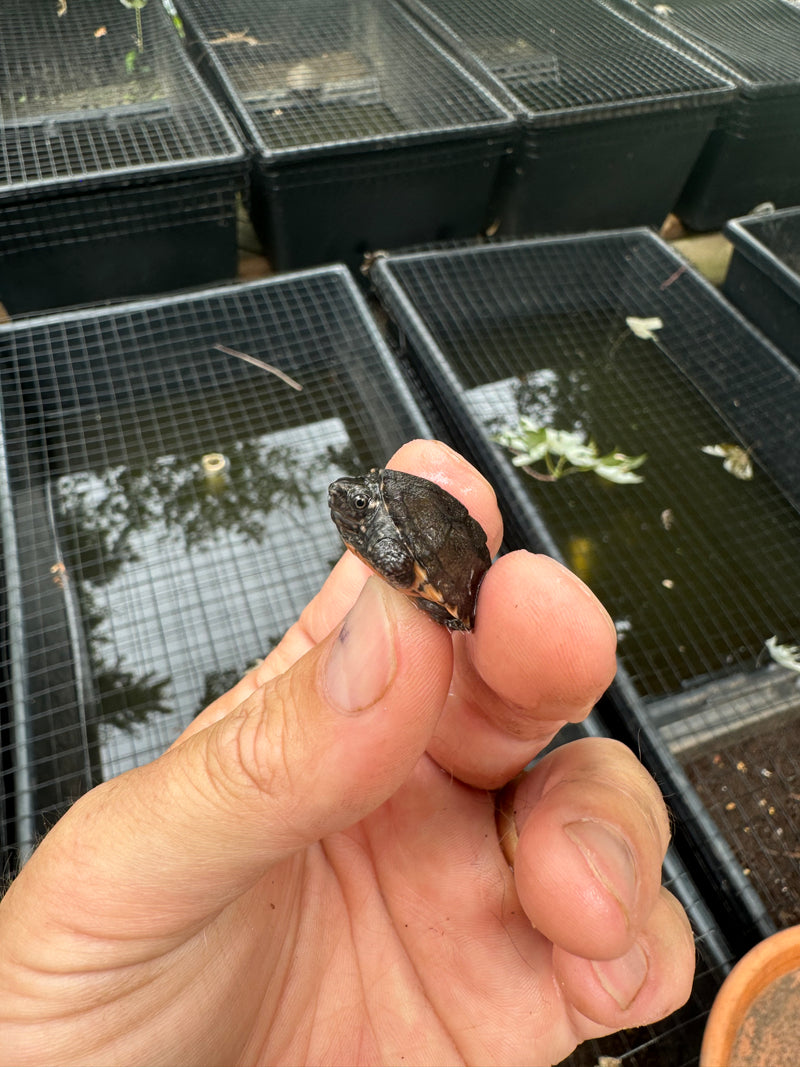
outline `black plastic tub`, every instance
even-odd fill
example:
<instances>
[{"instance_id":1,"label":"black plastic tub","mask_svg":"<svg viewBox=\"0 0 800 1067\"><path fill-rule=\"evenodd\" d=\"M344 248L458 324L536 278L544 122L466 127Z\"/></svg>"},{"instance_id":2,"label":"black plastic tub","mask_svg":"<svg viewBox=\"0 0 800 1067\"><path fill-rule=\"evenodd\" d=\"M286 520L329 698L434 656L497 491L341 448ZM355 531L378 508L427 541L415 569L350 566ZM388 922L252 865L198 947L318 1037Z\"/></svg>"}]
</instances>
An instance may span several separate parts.
<instances>
[{"instance_id":1,"label":"black plastic tub","mask_svg":"<svg viewBox=\"0 0 800 1067\"><path fill-rule=\"evenodd\" d=\"M0 499L5 575L1 600L6 619L2 663L7 679L0 710L4 808L15 817L3 830L6 867L14 850L26 856L34 839L89 785L157 756L202 707L234 683L251 662L265 655L321 585L342 549L326 503L330 479L382 464L403 441L430 433L344 266L261 282L94 310L39 317L0 327L3 467ZM298 380L303 391L213 347L220 343L261 358Z\"/></svg>"},{"instance_id":2,"label":"black plastic tub","mask_svg":"<svg viewBox=\"0 0 800 1067\"><path fill-rule=\"evenodd\" d=\"M712 67L736 86L736 96L719 121L679 197L675 211L687 225L697 230L719 229L730 218L746 214L761 203L770 202L780 208L800 203L800 40L800 6L790 0L729 0L723 6L695 0L676 0L667 4L629 0L610 0L616 6L683 51Z\"/></svg>"},{"instance_id":3,"label":"black plastic tub","mask_svg":"<svg viewBox=\"0 0 800 1067\"><path fill-rule=\"evenodd\" d=\"M49 0L5 0L0 9L0 209L0 303L13 315L181 288L231 278L236 274L236 197L245 189L246 153L243 144L193 68L176 29L159 1L140 10L142 52L138 50L136 12L113 0L69 4L62 16Z\"/></svg>"},{"instance_id":4,"label":"black plastic tub","mask_svg":"<svg viewBox=\"0 0 800 1067\"><path fill-rule=\"evenodd\" d=\"M501 501L508 545L545 550L563 560L595 590L616 620L620 639L618 677L606 701L608 721L642 756L659 779L682 828L685 860L705 887L729 935L738 946L769 926L765 908L752 889L773 876L769 848L754 839L737 863L682 768L740 728L800 720L800 705L783 691L795 677L772 662L766 642L788 643L800 630L800 470L795 462L800 446L800 373L664 243L646 229L583 237L515 242L459 250L390 256L376 263L370 275L398 333L403 351L438 405L454 439L495 485ZM552 481L531 478L491 436L524 416L542 428L580 434L605 453L646 454L639 484L614 484L587 470ZM768 773L750 783L769 802L790 773L764 766ZM795 898L800 887L800 867L786 843L794 828L787 824L774 843L789 860ZM731 445L739 445L738 461L755 467L752 480L739 480L724 467ZM720 688L737 682L737 702L711 699ZM649 321L650 338L635 335ZM706 455L704 448L723 449L723 456ZM547 476L543 462L531 467Z\"/></svg>"},{"instance_id":5,"label":"black plastic tub","mask_svg":"<svg viewBox=\"0 0 800 1067\"><path fill-rule=\"evenodd\" d=\"M201 72L209 78L234 112L256 154L252 172L251 213L270 260L278 270L341 260L356 268L367 252L442 239L474 236L486 226L501 162L507 158L516 130L512 117L390 0L296 0L292 5L272 0L185 0L182 8Z\"/></svg>"},{"instance_id":6,"label":"black plastic tub","mask_svg":"<svg viewBox=\"0 0 800 1067\"><path fill-rule=\"evenodd\" d=\"M534 4L508 4L490 0L405 0L406 6L431 28L483 82L521 118L523 135L514 171L510 172L497 220L501 236L578 232L591 229L661 223L674 204L732 88L725 79L700 66L631 21L591 0L539 0Z\"/></svg>"},{"instance_id":7,"label":"black plastic tub","mask_svg":"<svg viewBox=\"0 0 800 1067\"><path fill-rule=\"evenodd\" d=\"M745 217L729 221L723 230L734 248L723 289L730 300L800 367L800 208L794 207L766 215Z\"/></svg>"}]
</instances>

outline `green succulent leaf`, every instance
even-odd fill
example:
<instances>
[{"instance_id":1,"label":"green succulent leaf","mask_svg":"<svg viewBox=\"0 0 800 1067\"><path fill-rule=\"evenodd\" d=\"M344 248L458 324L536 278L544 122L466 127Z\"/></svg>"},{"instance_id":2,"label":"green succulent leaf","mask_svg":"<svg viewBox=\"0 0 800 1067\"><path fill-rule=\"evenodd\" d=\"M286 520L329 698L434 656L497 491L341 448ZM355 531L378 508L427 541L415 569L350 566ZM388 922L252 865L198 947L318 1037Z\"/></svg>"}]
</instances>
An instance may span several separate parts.
<instances>
[{"instance_id":1,"label":"green succulent leaf","mask_svg":"<svg viewBox=\"0 0 800 1067\"><path fill-rule=\"evenodd\" d=\"M521 416L516 427L506 428L493 435L492 439L513 453L512 464L539 480L554 481L566 475L583 471L593 471L600 477L617 484L637 484L644 480L634 471L646 461L646 454L632 457L615 450L602 456L598 454L598 447L593 440L586 441L584 435L579 431L537 425L525 416ZM548 473L537 472L532 468L544 460Z\"/></svg>"}]
</instances>

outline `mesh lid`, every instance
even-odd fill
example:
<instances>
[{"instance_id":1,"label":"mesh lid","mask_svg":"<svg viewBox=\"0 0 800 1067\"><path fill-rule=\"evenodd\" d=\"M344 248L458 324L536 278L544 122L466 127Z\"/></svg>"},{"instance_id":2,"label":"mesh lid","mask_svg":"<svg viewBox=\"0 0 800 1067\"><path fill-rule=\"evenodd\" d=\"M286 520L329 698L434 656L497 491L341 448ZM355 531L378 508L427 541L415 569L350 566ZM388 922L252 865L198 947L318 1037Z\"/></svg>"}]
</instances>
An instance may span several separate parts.
<instances>
[{"instance_id":1,"label":"mesh lid","mask_svg":"<svg viewBox=\"0 0 800 1067\"><path fill-rule=\"evenodd\" d=\"M725 83L649 34L592 0L438 0L411 0L410 6L454 41L462 52L470 54L531 112L547 112L649 101L662 101L721 88Z\"/></svg>"},{"instance_id":2,"label":"mesh lid","mask_svg":"<svg viewBox=\"0 0 800 1067\"><path fill-rule=\"evenodd\" d=\"M185 55L177 31L158 0L150 0L138 13L115 0L71 1L59 17L57 4L48 0L3 0L0 10L0 144L0 192L5 188L90 177L118 171L135 171L242 157L242 149Z\"/></svg>"},{"instance_id":3,"label":"mesh lid","mask_svg":"<svg viewBox=\"0 0 800 1067\"><path fill-rule=\"evenodd\" d=\"M655 235L641 230L608 235L504 244L463 251L386 257L371 272L426 382L446 407L453 433L492 480L499 494L509 547L541 547L560 556L592 587L617 621L621 670L614 691L625 729L663 776L683 817L709 813L777 925L800 922L800 864L795 843L800 832L796 799L800 785L800 708L795 671L780 665L800 642L800 471L796 459L800 445L800 374ZM537 426L581 434L603 454L646 455L639 484L620 485L582 470L549 482L512 465L512 453L490 438L525 415ZM753 478L736 477L725 465L727 455L706 454L704 448L737 444L753 463ZM731 878L718 870L719 896L729 902ZM539 476L549 474L544 462L527 464ZM779 475L788 493L781 493L769 475ZM688 783L700 790L704 808Z\"/></svg>"},{"instance_id":4,"label":"mesh lid","mask_svg":"<svg viewBox=\"0 0 800 1067\"><path fill-rule=\"evenodd\" d=\"M737 250L744 254L745 258L757 264L759 268L772 282L777 283L794 302L796 315L800 315L800 208L788 208L767 214L746 216L727 222L724 228L725 234Z\"/></svg>"},{"instance_id":5,"label":"mesh lid","mask_svg":"<svg viewBox=\"0 0 800 1067\"><path fill-rule=\"evenodd\" d=\"M17 844L30 844L31 836L93 782L156 757L204 705L234 683L252 661L265 655L316 592L342 550L327 508L327 485L333 478L382 465L401 442L428 433L348 274L340 268L171 299L33 320L0 330L0 350L6 483L0 489L5 571L0 603L11 618L0 657L0 670L15 686L0 693L0 758L13 771L3 779L6 805L17 804ZM287 373L304 387L299 392L279 378L214 349L219 342L257 356Z\"/></svg>"},{"instance_id":6,"label":"mesh lid","mask_svg":"<svg viewBox=\"0 0 800 1067\"><path fill-rule=\"evenodd\" d=\"M620 654L642 696L654 698L678 691L697 679L770 661L764 644L773 634L800 635L800 566L795 549L800 533L800 515L759 465L752 480L739 480L701 449L734 442L766 464L800 505L800 475L794 459L799 440L800 375L650 235L515 243L467 251L386 258L373 270L382 292L392 278L403 297L386 296L405 334L414 337L415 324L402 309L411 303L426 333L418 333L421 367L450 409L451 423L495 474L499 492L504 488L509 528L518 522L516 538L539 541L543 523L547 543L591 585L620 624ZM522 415L541 425L593 438L601 453L647 454L642 484L616 485L586 472L545 485L511 464L511 454L491 442L491 434L516 426ZM638 338L625 321L629 317L662 320L653 338Z\"/></svg>"},{"instance_id":7,"label":"mesh lid","mask_svg":"<svg viewBox=\"0 0 800 1067\"><path fill-rule=\"evenodd\" d=\"M668 4L653 3L649 0L611 0L617 5L646 14L653 24L687 42L701 51L705 57L721 63L730 77L755 83L800 83L800 5L790 0L669 0Z\"/></svg>"},{"instance_id":8,"label":"mesh lid","mask_svg":"<svg viewBox=\"0 0 800 1067\"><path fill-rule=\"evenodd\" d=\"M290 4L276 0L205 0L186 4L187 16L253 136L266 150L276 152L309 147L387 139L402 140L425 132L458 131L507 123L510 117L392 3L369 0L295 0Z\"/></svg>"}]
</instances>

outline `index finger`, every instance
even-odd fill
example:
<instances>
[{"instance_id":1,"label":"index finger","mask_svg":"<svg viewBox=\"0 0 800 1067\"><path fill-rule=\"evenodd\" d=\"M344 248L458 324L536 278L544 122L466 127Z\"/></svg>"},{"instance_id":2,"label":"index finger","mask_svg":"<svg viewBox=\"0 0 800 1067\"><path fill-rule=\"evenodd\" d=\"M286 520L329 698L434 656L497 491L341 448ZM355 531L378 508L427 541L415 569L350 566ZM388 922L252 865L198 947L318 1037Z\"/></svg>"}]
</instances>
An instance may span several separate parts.
<instances>
[{"instance_id":1,"label":"index finger","mask_svg":"<svg viewBox=\"0 0 800 1067\"><path fill-rule=\"evenodd\" d=\"M475 630L469 635L454 634L455 666L448 699L428 751L441 766L465 783L484 789L498 788L516 775L535 757L566 721L581 721L610 683L616 670L616 635L612 619L587 587L558 561L520 550L501 557L489 571L480 590Z\"/></svg>"}]
</instances>

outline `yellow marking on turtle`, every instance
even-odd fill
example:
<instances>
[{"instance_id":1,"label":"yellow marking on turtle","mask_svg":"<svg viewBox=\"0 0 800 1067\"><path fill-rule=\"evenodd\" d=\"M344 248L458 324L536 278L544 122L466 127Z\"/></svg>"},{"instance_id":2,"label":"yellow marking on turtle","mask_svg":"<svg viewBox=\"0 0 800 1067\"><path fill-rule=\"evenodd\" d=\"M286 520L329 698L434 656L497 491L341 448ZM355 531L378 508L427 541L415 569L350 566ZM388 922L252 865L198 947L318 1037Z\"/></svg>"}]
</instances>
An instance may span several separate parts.
<instances>
[{"instance_id":1,"label":"yellow marking on turtle","mask_svg":"<svg viewBox=\"0 0 800 1067\"><path fill-rule=\"evenodd\" d=\"M431 584L426 569L415 561L414 568L417 584L410 592L410 594L442 606L450 616L459 621L463 621L457 608L445 602L442 592Z\"/></svg>"},{"instance_id":2,"label":"yellow marking on turtle","mask_svg":"<svg viewBox=\"0 0 800 1067\"><path fill-rule=\"evenodd\" d=\"M449 615L460 622L464 622L457 608L445 602L444 598L440 591L430 583L427 572L419 563L415 561L414 570L417 584L409 589L402 590L407 596L424 599L442 606ZM354 548L351 543L343 539L346 548L372 571L382 577L375 567Z\"/></svg>"}]
</instances>

